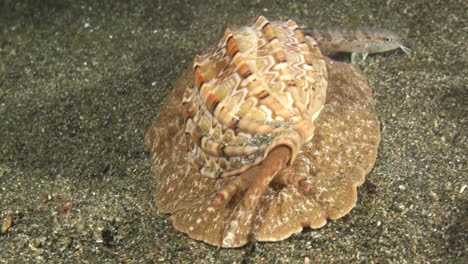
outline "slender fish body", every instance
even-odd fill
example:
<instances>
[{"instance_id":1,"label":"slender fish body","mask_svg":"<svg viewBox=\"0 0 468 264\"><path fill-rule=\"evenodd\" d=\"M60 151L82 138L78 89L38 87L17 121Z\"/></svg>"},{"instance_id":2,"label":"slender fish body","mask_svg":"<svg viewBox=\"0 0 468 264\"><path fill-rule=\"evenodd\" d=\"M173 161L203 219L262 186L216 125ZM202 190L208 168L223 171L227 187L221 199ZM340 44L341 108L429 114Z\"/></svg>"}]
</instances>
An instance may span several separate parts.
<instances>
[{"instance_id":1,"label":"slender fish body","mask_svg":"<svg viewBox=\"0 0 468 264\"><path fill-rule=\"evenodd\" d=\"M334 52L348 52L352 54L352 62L357 63L359 58L363 62L368 54L385 52L399 48L409 55L411 50L403 45L402 40L398 35L390 31L373 29L343 29L339 28L319 29L303 28L302 31L307 35L311 36L318 44L321 49L323 49Z\"/></svg>"}]
</instances>

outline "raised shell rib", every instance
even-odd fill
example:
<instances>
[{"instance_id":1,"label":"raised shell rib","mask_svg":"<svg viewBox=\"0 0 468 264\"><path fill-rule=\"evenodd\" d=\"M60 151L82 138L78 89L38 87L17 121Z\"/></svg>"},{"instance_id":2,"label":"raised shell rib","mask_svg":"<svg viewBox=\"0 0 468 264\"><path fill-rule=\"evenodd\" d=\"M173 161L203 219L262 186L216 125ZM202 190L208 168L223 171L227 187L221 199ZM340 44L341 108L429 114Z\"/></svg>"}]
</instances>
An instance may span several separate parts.
<instances>
[{"instance_id":1,"label":"raised shell rib","mask_svg":"<svg viewBox=\"0 0 468 264\"><path fill-rule=\"evenodd\" d=\"M187 145L192 163L205 176L215 178L236 175L260 163L272 149L280 145L287 145L292 150L291 161L293 162L301 146L313 137L314 129L313 122L324 105L327 86L327 76L326 67L319 49L315 47L316 43L309 37L304 37L296 23L290 20L286 22L271 22L261 16L250 26L234 29L228 27L218 44L206 53L196 57L193 64L194 84L186 89L183 99L183 108Z\"/></svg>"}]
</instances>

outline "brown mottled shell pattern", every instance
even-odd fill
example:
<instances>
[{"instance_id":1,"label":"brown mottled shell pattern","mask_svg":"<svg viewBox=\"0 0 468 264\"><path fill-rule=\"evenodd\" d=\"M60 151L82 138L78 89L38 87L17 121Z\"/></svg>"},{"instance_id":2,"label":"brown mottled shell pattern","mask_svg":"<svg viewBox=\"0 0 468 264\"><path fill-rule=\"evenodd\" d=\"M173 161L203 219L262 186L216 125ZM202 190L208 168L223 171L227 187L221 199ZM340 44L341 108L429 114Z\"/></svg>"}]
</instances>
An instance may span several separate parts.
<instances>
[{"instance_id":1,"label":"brown mottled shell pattern","mask_svg":"<svg viewBox=\"0 0 468 264\"><path fill-rule=\"evenodd\" d=\"M175 229L186 233L192 238L217 246L228 247L239 247L253 240L274 241L284 239L308 226L312 228L322 227L328 219L336 219L345 215L354 207L357 197L357 189L373 166L380 140L379 123L373 111L374 102L367 81L353 66L336 62L322 56L313 39L302 34L292 20L271 22L260 16L252 25L235 29L227 28L219 43L206 53L196 57L192 66L177 81L173 91L166 99L157 119L147 133L146 142L152 153L152 169L157 179L156 203L162 212L170 213ZM242 173L262 163L271 150L280 145L287 146L291 151L291 158L287 167L279 173L284 177L305 179L313 192L307 192L298 185L271 181L262 194L256 206L247 209L239 205L246 190L237 191L227 202L212 207L212 202L221 188L227 185Z\"/></svg>"},{"instance_id":2,"label":"brown mottled shell pattern","mask_svg":"<svg viewBox=\"0 0 468 264\"><path fill-rule=\"evenodd\" d=\"M320 59L321 55L310 37L308 43L294 21L280 22L270 22L263 17L259 17L252 26L236 29L227 28L222 38L214 48L205 54L196 57L193 66L195 82L193 86L187 87L183 99L183 107L186 124L185 132L191 160L204 176L215 177L236 175L261 162L270 150L280 145L288 145L292 151L293 160L299 148L313 136L313 122L324 104L327 85L327 75L324 61Z\"/></svg>"}]
</instances>

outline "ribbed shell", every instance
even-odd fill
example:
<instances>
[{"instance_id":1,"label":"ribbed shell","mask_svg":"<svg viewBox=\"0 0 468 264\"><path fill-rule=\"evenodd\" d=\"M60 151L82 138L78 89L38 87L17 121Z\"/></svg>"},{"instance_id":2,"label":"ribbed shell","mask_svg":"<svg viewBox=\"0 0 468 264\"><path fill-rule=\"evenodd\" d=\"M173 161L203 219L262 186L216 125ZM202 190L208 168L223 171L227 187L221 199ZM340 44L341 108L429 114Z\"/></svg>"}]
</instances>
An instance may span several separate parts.
<instances>
[{"instance_id":1,"label":"ribbed shell","mask_svg":"<svg viewBox=\"0 0 468 264\"><path fill-rule=\"evenodd\" d=\"M302 34L293 20L272 22L261 16L250 26L237 29L227 28L218 44L205 54L196 56L193 64L194 78L194 85L186 88L183 100L183 110L185 121L185 134L190 158L194 166L205 176L215 178L236 175L261 162L271 150L280 145L289 146L292 152L292 163L301 146L313 137L314 129L313 122L322 108L325 101L327 86L327 76L326 65L314 40Z\"/></svg>"}]
</instances>

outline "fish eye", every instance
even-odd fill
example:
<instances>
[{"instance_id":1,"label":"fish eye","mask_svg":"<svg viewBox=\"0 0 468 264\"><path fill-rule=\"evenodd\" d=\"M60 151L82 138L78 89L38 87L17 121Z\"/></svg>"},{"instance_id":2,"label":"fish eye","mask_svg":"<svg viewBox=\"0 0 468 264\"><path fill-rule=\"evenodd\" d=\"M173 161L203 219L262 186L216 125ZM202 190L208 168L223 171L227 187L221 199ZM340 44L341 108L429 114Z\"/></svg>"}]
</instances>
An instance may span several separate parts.
<instances>
[{"instance_id":1,"label":"fish eye","mask_svg":"<svg viewBox=\"0 0 468 264\"><path fill-rule=\"evenodd\" d=\"M390 42L393 40L389 37L386 37L385 40L386 42Z\"/></svg>"}]
</instances>

